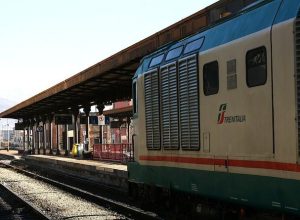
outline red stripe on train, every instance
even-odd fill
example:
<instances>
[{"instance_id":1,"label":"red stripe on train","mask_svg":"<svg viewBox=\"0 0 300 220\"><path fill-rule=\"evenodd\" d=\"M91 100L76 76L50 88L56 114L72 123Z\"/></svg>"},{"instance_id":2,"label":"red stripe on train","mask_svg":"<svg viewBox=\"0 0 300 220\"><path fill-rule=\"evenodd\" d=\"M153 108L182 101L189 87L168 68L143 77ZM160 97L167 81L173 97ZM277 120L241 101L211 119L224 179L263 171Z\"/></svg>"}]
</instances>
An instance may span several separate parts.
<instances>
[{"instance_id":1,"label":"red stripe on train","mask_svg":"<svg viewBox=\"0 0 300 220\"><path fill-rule=\"evenodd\" d=\"M223 159L205 158L182 157L172 156L140 156L139 158L140 160L149 161L160 161L169 162L184 163L193 164L214 165L219 165L235 167L254 168L266 169L279 170L296 172L300 172L300 165L296 164L289 163L275 162L267 161L233 160L231 159L227 160Z\"/></svg>"}]
</instances>

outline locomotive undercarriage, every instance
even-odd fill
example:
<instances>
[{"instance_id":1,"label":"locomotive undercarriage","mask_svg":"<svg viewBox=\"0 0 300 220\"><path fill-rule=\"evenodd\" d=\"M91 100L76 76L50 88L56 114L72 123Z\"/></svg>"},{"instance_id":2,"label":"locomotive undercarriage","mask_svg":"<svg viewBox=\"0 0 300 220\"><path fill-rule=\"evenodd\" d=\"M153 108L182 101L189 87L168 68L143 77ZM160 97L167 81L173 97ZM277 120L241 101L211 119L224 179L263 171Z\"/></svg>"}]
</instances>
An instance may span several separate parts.
<instances>
[{"instance_id":1,"label":"locomotive undercarriage","mask_svg":"<svg viewBox=\"0 0 300 220\"><path fill-rule=\"evenodd\" d=\"M291 220L295 220L299 218L288 214L276 212L272 210L267 210L244 206L240 206L239 204L230 203L226 201L217 200L212 198L205 198L198 195L192 195L188 193L162 188L140 183L135 183L129 182L129 195L142 209L152 211L157 213L162 217L166 219L194 219L217 220Z\"/></svg>"}]
</instances>

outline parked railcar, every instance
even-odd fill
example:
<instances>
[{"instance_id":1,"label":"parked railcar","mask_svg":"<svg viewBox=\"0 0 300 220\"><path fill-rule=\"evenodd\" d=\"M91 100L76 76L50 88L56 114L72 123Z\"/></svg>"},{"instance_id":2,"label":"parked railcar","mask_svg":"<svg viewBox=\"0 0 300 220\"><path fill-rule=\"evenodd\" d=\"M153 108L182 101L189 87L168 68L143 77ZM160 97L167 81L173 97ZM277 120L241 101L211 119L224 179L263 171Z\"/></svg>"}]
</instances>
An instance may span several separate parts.
<instances>
[{"instance_id":1,"label":"parked railcar","mask_svg":"<svg viewBox=\"0 0 300 220\"><path fill-rule=\"evenodd\" d=\"M133 79L134 119L134 161L128 164L129 182L135 185L153 186L158 188L237 204L241 206L249 206L276 210L282 212L291 212L300 215L300 152L299 148L300 138L300 0L265 0L246 8L238 13L207 28L194 35L168 45L145 57L142 61Z\"/></svg>"}]
</instances>

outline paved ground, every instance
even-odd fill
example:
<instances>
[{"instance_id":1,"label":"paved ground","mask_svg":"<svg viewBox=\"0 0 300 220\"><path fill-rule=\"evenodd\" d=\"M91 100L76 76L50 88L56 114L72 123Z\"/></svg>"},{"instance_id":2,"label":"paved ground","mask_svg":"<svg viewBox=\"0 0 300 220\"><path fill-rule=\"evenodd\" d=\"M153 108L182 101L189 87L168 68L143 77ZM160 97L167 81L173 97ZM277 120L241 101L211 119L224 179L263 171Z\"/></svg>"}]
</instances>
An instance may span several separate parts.
<instances>
[{"instance_id":1,"label":"paved ground","mask_svg":"<svg viewBox=\"0 0 300 220\"><path fill-rule=\"evenodd\" d=\"M0 154L9 155L18 155L18 151L16 150L11 150L7 151L6 149L4 150L5 149L0 149Z\"/></svg>"},{"instance_id":2,"label":"paved ground","mask_svg":"<svg viewBox=\"0 0 300 220\"><path fill-rule=\"evenodd\" d=\"M71 163L81 164L108 168L122 170L127 171L127 166L122 164L115 163L111 163L106 161L92 160L86 160L77 158L61 156L43 155L27 155L30 157L35 157L43 159L49 159L57 161L63 161ZM22 156L20 153L19 155L17 150L8 150L10 151L4 150L0 150L0 155L5 155L17 157L21 157Z\"/></svg>"}]
</instances>

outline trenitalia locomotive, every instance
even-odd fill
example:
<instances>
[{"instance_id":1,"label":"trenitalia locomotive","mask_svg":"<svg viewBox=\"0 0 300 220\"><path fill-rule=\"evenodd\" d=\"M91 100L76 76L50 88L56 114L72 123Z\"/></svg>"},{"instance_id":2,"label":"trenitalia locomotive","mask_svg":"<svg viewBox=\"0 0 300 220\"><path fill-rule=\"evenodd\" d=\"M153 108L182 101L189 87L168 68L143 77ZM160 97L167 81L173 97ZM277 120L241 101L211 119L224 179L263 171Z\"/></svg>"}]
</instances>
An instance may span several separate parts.
<instances>
[{"instance_id":1,"label":"trenitalia locomotive","mask_svg":"<svg viewBox=\"0 0 300 220\"><path fill-rule=\"evenodd\" d=\"M265 0L259 1L235 14L200 31L196 34L163 47L143 59L133 79L134 114L133 118L134 132L134 159L128 166L130 187L136 190L156 188L160 190L226 202L242 206L269 209L300 215L300 51L300 0Z\"/></svg>"}]
</instances>

